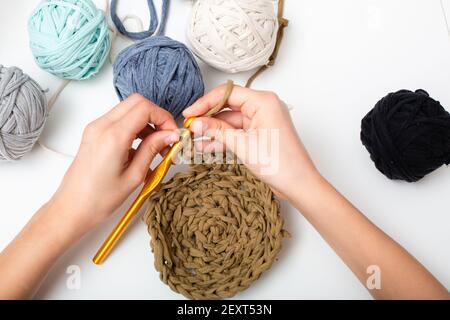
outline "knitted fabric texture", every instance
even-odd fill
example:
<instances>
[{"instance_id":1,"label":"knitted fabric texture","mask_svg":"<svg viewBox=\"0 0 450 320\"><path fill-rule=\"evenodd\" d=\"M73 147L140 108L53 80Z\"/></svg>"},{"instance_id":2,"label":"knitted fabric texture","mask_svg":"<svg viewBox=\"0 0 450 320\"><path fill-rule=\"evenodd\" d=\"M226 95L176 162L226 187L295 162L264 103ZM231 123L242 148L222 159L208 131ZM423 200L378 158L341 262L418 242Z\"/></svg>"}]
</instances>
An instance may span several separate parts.
<instances>
[{"instance_id":1,"label":"knitted fabric texture","mask_svg":"<svg viewBox=\"0 0 450 320\"><path fill-rule=\"evenodd\" d=\"M140 32L131 32L126 29L121 20L116 13L117 9L117 4L118 0L111 0L111 6L110 10L111 18L118 31L122 34L132 39L136 40L140 40L156 35L163 35L167 18L168 9L169 5L169 0L162 0L161 16L161 20L159 24L156 8L153 0L147 0L149 11L150 17L150 21L148 30Z\"/></svg>"},{"instance_id":2,"label":"knitted fabric texture","mask_svg":"<svg viewBox=\"0 0 450 320\"><path fill-rule=\"evenodd\" d=\"M155 268L160 274L161 280L173 290L191 299L222 299L231 297L247 288L267 270L271 267L281 249L283 237L287 235L283 228L283 220L280 214L279 205L269 187L257 179L242 165L204 165L193 165L189 172L176 174L171 181L162 185L160 190L151 197L144 218L151 236L151 246L154 252Z\"/></svg>"},{"instance_id":3,"label":"knitted fabric texture","mask_svg":"<svg viewBox=\"0 0 450 320\"><path fill-rule=\"evenodd\" d=\"M204 84L200 70L193 56L184 44L164 36L149 37L128 47L121 51L114 63L114 86L121 101L134 93L140 93L148 99L172 113L175 118L179 117L184 109L193 103L204 94Z\"/></svg>"},{"instance_id":4,"label":"knitted fabric texture","mask_svg":"<svg viewBox=\"0 0 450 320\"><path fill-rule=\"evenodd\" d=\"M36 82L18 68L14 67L7 68L0 65L0 160L17 160L30 151L39 137L44 127L47 116L47 102L44 92Z\"/></svg>"},{"instance_id":5,"label":"knitted fabric texture","mask_svg":"<svg viewBox=\"0 0 450 320\"><path fill-rule=\"evenodd\" d=\"M445 164L450 164L450 114L443 108L439 102L433 99L423 90L414 91L402 90L397 92L389 94L378 102L374 108L363 118L361 126L361 138L362 142L369 152L377 168L390 179L398 179L410 182L415 182Z\"/></svg>"},{"instance_id":6,"label":"knitted fabric texture","mask_svg":"<svg viewBox=\"0 0 450 320\"><path fill-rule=\"evenodd\" d=\"M104 14L89 0L43 0L34 11L29 19L28 26L30 41L30 46L36 62L43 69L63 79L78 80L87 79L99 72L108 56L111 44L110 36Z\"/></svg>"},{"instance_id":7,"label":"knitted fabric texture","mask_svg":"<svg viewBox=\"0 0 450 320\"><path fill-rule=\"evenodd\" d=\"M188 28L187 39L194 53L206 63L222 71L232 73L250 70L268 63L276 45L278 26L278 22L275 7L275 2L270 0L196 0Z\"/></svg>"}]
</instances>

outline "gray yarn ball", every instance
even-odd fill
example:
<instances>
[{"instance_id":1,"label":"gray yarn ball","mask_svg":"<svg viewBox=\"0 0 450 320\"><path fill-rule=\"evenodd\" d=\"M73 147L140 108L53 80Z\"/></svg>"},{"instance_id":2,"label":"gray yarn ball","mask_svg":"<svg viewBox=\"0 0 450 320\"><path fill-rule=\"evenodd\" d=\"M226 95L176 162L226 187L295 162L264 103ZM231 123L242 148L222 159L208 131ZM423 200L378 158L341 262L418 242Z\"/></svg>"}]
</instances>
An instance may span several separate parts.
<instances>
[{"instance_id":1,"label":"gray yarn ball","mask_svg":"<svg viewBox=\"0 0 450 320\"><path fill-rule=\"evenodd\" d=\"M44 92L38 84L20 69L16 67L5 67L0 64L0 160L17 160L24 156L27 152L31 150L38 139L44 127L48 113L47 102Z\"/></svg>"}]
</instances>

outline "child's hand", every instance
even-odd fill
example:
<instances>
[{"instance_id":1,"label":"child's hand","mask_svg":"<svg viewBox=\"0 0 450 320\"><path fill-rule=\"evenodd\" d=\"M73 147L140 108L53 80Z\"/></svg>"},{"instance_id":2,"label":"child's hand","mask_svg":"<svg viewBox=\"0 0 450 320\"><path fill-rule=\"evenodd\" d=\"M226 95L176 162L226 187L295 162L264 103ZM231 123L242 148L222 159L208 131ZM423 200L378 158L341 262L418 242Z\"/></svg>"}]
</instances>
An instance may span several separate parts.
<instances>
[{"instance_id":1,"label":"child's hand","mask_svg":"<svg viewBox=\"0 0 450 320\"><path fill-rule=\"evenodd\" d=\"M271 186L276 193L287 198L293 197L292 190L300 188L301 184L305 184L309 179L316 176L317 172L298 135L291 120L287 107L274 93L257 91L236 86L233 91L228 101L228 106L231 110L223 111L212 118L199 118L192 123L191 129L195 134L214 138L216 142L204 141L195 146L207 152L217 151L223 144L240 158L242 162L255 174ZM204 114L216 105L222 99L226 87L222 85L200 99L189 108L184 111L183 115L187 118ZM259 155L259 159L255 159L254 155Z\"/></svg>"},{"instance_id":2,"label":"child's hand","mask_svg":"<svg viewBox=\"0 0 450 320\"><path fill-rule=\"evenodd\" d=\"M79 151L71 166L66 174L58 191L50 202L60 208L65 218L72 222L84 232L104 220L125 201L128 196L143 182L153 158L164 148L178 140L177 126L170 113L163 109L158 107L143 97L137 94L130 97L115 107L108 113L88 125L85 129ZM132 149L132 143L137 138L143 139L136 151ZM149 124L156 125L154 130Z\"/></svg>"}]
</instances>

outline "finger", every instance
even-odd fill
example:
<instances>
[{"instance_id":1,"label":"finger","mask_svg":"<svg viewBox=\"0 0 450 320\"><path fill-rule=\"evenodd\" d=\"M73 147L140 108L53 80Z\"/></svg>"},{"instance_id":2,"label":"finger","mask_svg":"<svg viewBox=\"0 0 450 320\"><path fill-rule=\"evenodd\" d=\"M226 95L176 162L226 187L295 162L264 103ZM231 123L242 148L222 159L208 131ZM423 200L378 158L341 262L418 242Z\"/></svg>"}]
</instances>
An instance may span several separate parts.
<instances>
[{"instance_id":1,"label":"finger","mask_svg":"<svg viewBox=\"0 0 450 320\"><path fill-rule=\"evenodd\" d=\"M132 148L129 150L128 159L128 163L130 163L134 157L135 153L136 153L136 149Z\"/></svg>"},{"instance_id":2,"label":"finger","mask_svg":"<svg viewBox=\"0 0 450 320\"><path fill-rule=\"evenodd\" d=\"M227 148L226 148L225 144L217 140L203 140L199 141L195 141L194 144L196 151L203 153L213 153L222 152L226 151Z\"/></svg>"},{"instance_id":3,"label":"finger","mask_svg":"<svg viewBox=\"0 0 450 320\"><path fill-rule=\"evenodd\" d=\"M107 129L111 127L114 123L122 117L130 110L140 101L144 101L145 99L144 97L138 94L134 94L118 104L105 114L91 122L88 126L90 128L95 128L95 133L99 134L103 132Z\"/></svg>"},{"instance_id":4,"label":"finger","mask_svg":"<svg viewBox=\"0 0 450 320\"><path fill-rule=\"evenodd\" d=\"M244 126L244 117L241 112L235 111L222 111L214 116L214 118L227 122L229 124L233 127L237 129L242 129Z\"/></svg>"},{"instance_id":5,"label":"finger","mask_svg":"<svg viewBox=\"0 0 450 320\"><path fill-rule=\"evenodd\" d=\"M207 137L220 138L217 136L227 130L231 130L235 128L227 122L216 118L204 117L199 117L194 120L189 129L194 133L194 137Z\"/></svg>"},{"instance_id":6,"label":"finger","mask_svg":"<svg viewBox=\"0 0 450 320\"><path fill-rule=\"evenodd\" d=\"M130 96L122 101L114 107L102 117L106 119L111 122L115 122L117 121L126 115L132 108L138 104L143 101L148 101L145 97L137 93L135 93Z\"/></svg>"},{"instance_id":7,"label":"finger","mask_svg":"<svg viewBox=\"0 0 450 320\"><path fill-rule=\"evenodd\" d=\"M164 157L165 157L170 150L171 150L170 146L166 146L168 147L163 148L160 153L161 156Z\"/></svg>"},{"instance_id":8,"label":"finger","mask_svg":"<svg viewBox=\"0 0 450 320\"><path fill-rule=\"evenodd\" d=\"M245 147L247 144L245 143L246 135L244 131L240 129L236 129L226 122L219 119L206 117L195 119L190 128L194 132L195 136L204 136L213 138L223 143L230 150L240 158L242 157L246 158L246 152Z\"/></svg>"},{"instance_id":9,"label":"finger","mask_svg":"<svg viewBox=\"0 0 450 320\"><path fill-rule=\"evenodd\" d=\"M147 137L156 132L154 128L149 125L141 131L138 135L137 138L141 139L142 140L146 139ZM127 167L132 160L133 159L136 152L136 149L132 147L129 151L128 157L128 161L126 165ZM165 147L160 153L162 157L170 151L170 147Z\"/></svg>"},{"instance_id":10,"label":"finger","mask_svg":"<svg viewBox=\"0 0 450 320\"><path fill-rule=\"evenodd\" d=\"M171 114L167 111L159 107L147 100L143 100L135 106L124 116L115 123L114 124L114 130L122 130L123 134L129 139L134 140L137 135L150 123L156 125L163 130L176 130L177 126Z\"/></svg>"},{"instance_id":11,"label":"finger","mask_svg":"<svg viewBox=\"0 0 450 320\"><path fill-rule=\"evenodd\" d=\"M129 150L128 161L125 166L128 167L135 155L137 150L134 148L132 148ZM170 146L166 146L168 147L163 148L159 153L163 158L170 150Z\"/></svg>"},{"instance_id":12,"label":"finger","mask_svg":"<svg viewBox=\"0 0 450 320\"><path fill-rule=\"evenodd\" d=\"M183 115L186 118L200 116L206 113L213 108L220 102L224 95L227 88L227 85L222 85L213 90L198 100L191 106L184 110ZM238 86L234 86L233 90L227 102L226 106L236 111L240 111L241 109L253 94L256 92L250 89Z\"/></svg>"},{"instance_id":13,"label":"finger","mask_svg":"<svg viewBox=\"0 0 450 320\"><path fill-rule=\"evenodd\" d=\"M161 130L163 131L158 131L153 134L149 136L144 140L140 144L136 151L132 161L129 166L125 174L129 180L129 181L140 183L144 180L149 168L151 163L154 158L159 153L166 147L175 142L179 140L179 136L176 132L168 130Z\"/></svg>"},{"instance_id":14,"label":"finger","mask_svg":"<svg viewBox=\"0 0 450 320\"><path fill-rule=\"evenodd\" d=\"M135 106L140 102L146 100L144 97L138 94L134 94L128 98L124 100L118 104L105 114L94 121L94 122L98 128L104 129L110 126L124 116Z\"/></svg>"},{"instance_id":15,"label":"finger","mask_svg":"<svg viewBox=\"0 0 450 320\"><path fill-rule=\"evenodd\" d=\"M148 125L145 128L139 132L137 136L139 139L143 140L147 137L152 134L156 131L152 126Z\"/></svg>"}]
</instances>

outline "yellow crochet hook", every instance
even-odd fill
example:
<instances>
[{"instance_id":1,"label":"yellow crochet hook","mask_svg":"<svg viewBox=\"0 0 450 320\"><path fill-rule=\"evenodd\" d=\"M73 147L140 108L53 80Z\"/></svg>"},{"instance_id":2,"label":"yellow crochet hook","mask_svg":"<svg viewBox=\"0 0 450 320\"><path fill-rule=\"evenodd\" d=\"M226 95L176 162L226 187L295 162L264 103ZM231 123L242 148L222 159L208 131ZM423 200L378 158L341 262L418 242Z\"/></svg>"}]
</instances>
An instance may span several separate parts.
<instances>
[{"instance_id":1,"label":"yellow crochet hook","mask_svg":"<svg viewBox=\"0 0 450 320\"><path fill-rule=\"evenodd\" d=\"M103 263L106 259L137 213L153 191L158 187L166 175L173 162L174 156L182 149L184 141L190 136L190 131L184 130L181 134L180 140L172 146L170 150L163 159L161 163L146 177L143 189L141 191L128 210L105 241L98 251L93 259L93 262L98 265ZM211 116L223 108L232 92L234 85L233 81L229 80L226 87L225 93L223 97L216 107L212 109L203 116ZM183 128L187 130L195 119L195 117L187 119L184 123Z\"/></svg>"},{"instance_id":2,"label":"yellow crochet hook","mask_svg":"<svg viewBox=\"0 0 450 320\"><path fill-rule=\"evenodd\" d=\"M98 265L103 263L106 259L137 213L153 191L158 187L166 175L173 162L173 159L178 152L182 149L184 141L190 136L190 132L188 130L184 130L181 134L180 140L174 144L170 150L165 156L159 165L146 177L144 185L141 191L128 210L102 245L93 259L93 262ZM195 118L190 118L185 121L183 128L188 129Z\"/></svg>"}]
</instances>

